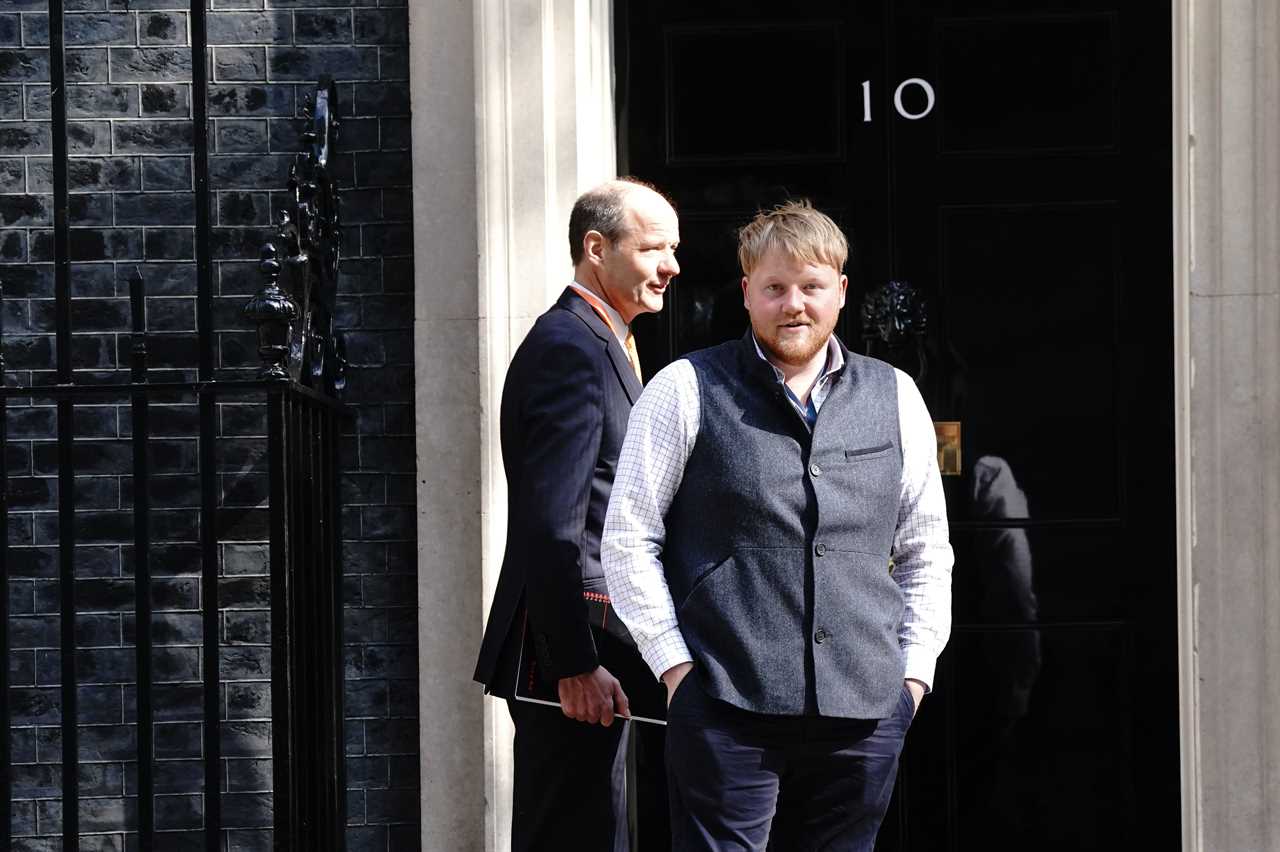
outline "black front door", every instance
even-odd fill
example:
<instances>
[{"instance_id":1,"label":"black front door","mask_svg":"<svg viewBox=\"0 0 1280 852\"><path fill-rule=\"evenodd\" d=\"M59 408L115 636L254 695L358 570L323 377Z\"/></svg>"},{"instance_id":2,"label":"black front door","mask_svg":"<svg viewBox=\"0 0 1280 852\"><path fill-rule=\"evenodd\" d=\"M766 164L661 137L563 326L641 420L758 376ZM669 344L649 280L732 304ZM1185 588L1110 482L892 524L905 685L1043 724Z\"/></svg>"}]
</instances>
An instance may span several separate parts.
<instances>
[{"instance_id":1,"label":"black front door","mask_svg":"<svg viewBox=\"0 0 1280 852\"><path fill-rule=\"evenodd\" d=\"M663 314L638 320L637 335L648 375L682 353L738 335L745 329L734 233L760 207L803 195L834 216L851 234L850 293L839 331L850 347L885 358L918 377L934 420L959 423L958 474L945 477L955 554L953 636L911 735L880 848L912 851L1177 849L1179 840L1173 460L1169 8L1104 0L1071 3L939 0L798 3L692 0L618 0L617 57L621 168L669 191L681 212L681 273ZM907 282L927 305L925 331L896 341L864 337L859 306L889 281Z\"/></svg>"}]
</instances>

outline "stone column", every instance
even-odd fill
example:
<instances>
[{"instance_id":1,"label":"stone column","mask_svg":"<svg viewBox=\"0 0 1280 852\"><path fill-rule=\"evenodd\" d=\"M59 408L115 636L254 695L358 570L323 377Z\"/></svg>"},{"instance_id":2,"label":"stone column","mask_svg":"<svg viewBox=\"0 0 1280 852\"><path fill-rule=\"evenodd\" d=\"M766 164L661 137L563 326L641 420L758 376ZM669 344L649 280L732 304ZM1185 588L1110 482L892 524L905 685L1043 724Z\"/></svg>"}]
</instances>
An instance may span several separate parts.
<instances>
[{"instance_id":1,"label":"stone column","mask_svg":"<svg viewBox=\"0 0 1280 852\"><path fill-rule=\"evenodd\" d=\"M1183 677L1184 848L1207 852L1245 852L1280 848L1280 625L1280 12L1274 0L1181 0L1175 4L1175 192L1178 282L1179 440Z\"/></svg>"},{"instance_id":2,"label":"stone column","mask_svg":"<svg viewBox=\"0 0 1280 852\"><path fill-rule=\"evenodd\" d=\"M583 189L615 174L611 0L424 0L410 4L414 179L416 408L417 415L422 839L423 852L509 849L511 726L504 703L482 698L480 686L470 681L483 625L500 566L506 529L506 490L498 437L498 414L503 378L512 353L534 321L571 279L566 223L573 200Z\"/></svg>"}]
</instances>

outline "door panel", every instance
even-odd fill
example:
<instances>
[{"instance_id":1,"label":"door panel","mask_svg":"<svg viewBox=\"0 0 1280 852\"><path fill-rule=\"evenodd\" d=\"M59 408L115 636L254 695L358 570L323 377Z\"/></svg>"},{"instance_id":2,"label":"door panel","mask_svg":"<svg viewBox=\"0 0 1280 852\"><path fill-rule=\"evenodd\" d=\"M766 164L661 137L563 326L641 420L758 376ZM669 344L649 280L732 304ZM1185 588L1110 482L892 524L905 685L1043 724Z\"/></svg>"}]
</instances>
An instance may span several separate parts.
<instances>
[{"instance_id":1,"label":"door panel","mask_svg":"<svg viewBox=\"0 0 1280 852\"><path fill-rule=\"evenodd\" d=\"M849 302L837 330L844 341L917 375L934 420L960 421L962 475L944 478L954 549L954 634L908 740L895 798L879 850L1078 849L1178 848L1179 824L1173 478L1169 12L1106 0L1061 3L1027 0L767 3L754 0L617 0L620 167L670 192L681 214L681 272L662 315L638 318L635 328L647 375L686 352L738 336L746 329L734 233L755 211L790 197L807 197L843 225L851 240ZM865 296L891 280L907 280L928 303L927 333L917 342L892 347L862 338L858 309Z\"/></svg>"}]
</instances>

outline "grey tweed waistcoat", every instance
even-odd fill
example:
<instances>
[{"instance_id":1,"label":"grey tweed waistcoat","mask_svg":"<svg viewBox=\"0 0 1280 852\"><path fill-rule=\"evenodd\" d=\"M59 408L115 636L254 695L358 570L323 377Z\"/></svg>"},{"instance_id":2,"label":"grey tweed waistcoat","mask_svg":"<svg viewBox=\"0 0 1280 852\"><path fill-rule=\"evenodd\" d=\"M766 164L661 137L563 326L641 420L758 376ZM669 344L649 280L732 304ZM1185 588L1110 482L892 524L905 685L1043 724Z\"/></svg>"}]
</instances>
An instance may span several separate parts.
<instances>
[{"instance_id":1,"label":"grey tweed waistcoat","mask_svg":"<svg viewBox=\"0 0 1280 852\"><path fill-rule=\"evenodd\" d=\"M767 714L886 718L900 696L905 666L897 637L904 597L887 569L898 515L902 463L895 374L888 364L844 351L846 360L819 412L811 434L787 400L770 367L759 358L749 332L745 338L688 355L697 377L701 407L699 433L665 522L664 568L682 633L694 657L700 682L712 696L744 709Z\"/></svg>"}]
</instances>

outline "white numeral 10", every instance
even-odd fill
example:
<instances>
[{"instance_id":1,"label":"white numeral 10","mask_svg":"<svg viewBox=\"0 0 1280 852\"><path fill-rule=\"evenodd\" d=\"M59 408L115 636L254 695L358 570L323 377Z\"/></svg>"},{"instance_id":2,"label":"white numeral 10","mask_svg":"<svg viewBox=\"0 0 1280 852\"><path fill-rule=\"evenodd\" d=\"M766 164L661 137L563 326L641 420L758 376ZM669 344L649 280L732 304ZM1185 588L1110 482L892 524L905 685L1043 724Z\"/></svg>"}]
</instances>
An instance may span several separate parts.
<instances>
[{"instance_id":1,"label":"white numeral 10","mask_svg":"<svg viewBox=\"0 0 1280 852\"><path fill-rule=\"evenodd\" d=\"M902 81L895 90L893 99L896 111L902 117L909 120L917 120L926 117L934 107L936 99L934 90L930 83L921 78L909 78ZM917 86L922 89L926 97L926 104L923 110L919 112L910 112L904 107L902 99L903 93L908 86ZM863 122L868 123L872 122L871 103L871 80L862 81L863 105Z\"/></svg>"}]
</instances>

